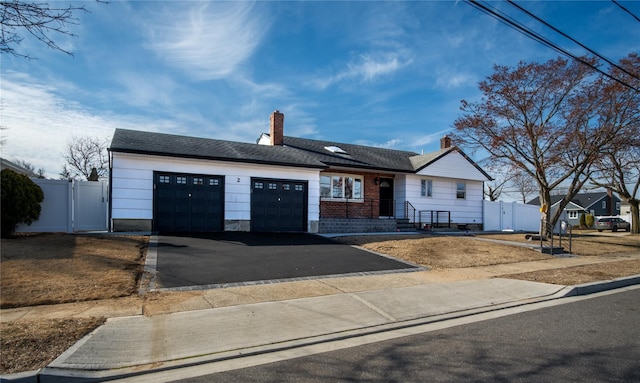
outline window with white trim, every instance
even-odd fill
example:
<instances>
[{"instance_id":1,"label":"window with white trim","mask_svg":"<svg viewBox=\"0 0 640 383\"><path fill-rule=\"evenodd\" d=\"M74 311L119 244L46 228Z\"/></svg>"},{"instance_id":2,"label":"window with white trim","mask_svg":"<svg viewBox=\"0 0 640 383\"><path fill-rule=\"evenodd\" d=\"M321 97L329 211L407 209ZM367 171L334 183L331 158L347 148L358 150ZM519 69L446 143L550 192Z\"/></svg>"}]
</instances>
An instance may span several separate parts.
<instances>
[{"instance_id":1,"label":"window with white trim","mask_svg":"<svg viewBox=\"0 0 640 383\"><path fill-rule=\"evenodd\" d=\"M574 211L568 211L568 218L571 219L577 219L578 217L578 211L572 210Z\"/></svg>"},{"instance_id":2,"label":"window with white trim","mask_svg":"<svg viewBox=\"0 0 640 383\"><path fill-rule=\"evenodd\" d=\"M606 209L607 205L606 201L604 199L602 202L602 209Z\"/></svg>"},{"instance_id":3,"label":"window with white trim","mask_svg":"<svg viewBox=\"0 0 640 383\"><path fill-rule=\"evenodd\" d=\"M433 183L431 179L422 179L421 182L421 196L424 197L432 197L432 189Z\"/></svg>"},{"instance_id":4,"label":"window with white trim","mask_svg":"<svg viewBox=\"0 0 640 383\"><path fill-rule=\"evenodd\" d=\"M320 195L322 199L345 200L363 200L363 190L364 180L363 176L335 174L324 174L320 176Z\"/></svg>"},{"instance_id":5,"label":"window with white trim","mask_svg":"<svg viewBox=\"0 0 640 383\"><path fill-rule=\"evenodd\" d=\"M466 197L466 183L464 182L457 182L456 191L456 198L459 199L465 199Z\"/></svg>"}]
</instances>

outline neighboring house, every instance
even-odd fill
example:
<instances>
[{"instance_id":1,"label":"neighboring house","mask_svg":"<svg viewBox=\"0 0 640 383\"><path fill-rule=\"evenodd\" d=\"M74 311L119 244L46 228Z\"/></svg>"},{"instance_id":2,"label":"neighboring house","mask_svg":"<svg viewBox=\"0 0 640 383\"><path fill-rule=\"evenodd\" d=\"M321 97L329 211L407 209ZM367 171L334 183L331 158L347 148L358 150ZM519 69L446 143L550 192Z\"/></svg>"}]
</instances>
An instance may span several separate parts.
<instances>
[{"instance_id":1,"label":"neighboring house","mask_svg":"<svg viewBox=\"0 0 640 383\"><path fill-rule=\"evenodd\" d=\"M17 173L29 176L30 177L38 177L35 173L30 170L11 161L4 159L5 158L0 158L0 170L3 169L8 169L12 170Z\"/></svg>"},{"instance_id":2,"label":"neighboring house","mask_svg":"<svg viewBox=\"0 0 640 383\"><path fill-rule=\"evenodd\" d=\"M581 193L576 195L565 208L561 219L567 220L572 225L579 225L580 214L590 214L595 217L606 216L616 216L620 215L621 207L621 200L610 192L596 192L592 193ZM557 209L560 202L564 196L551 196L551 214L553 215ZM539 197L527 203L530 204L540 206Z\"/></svg>"},{"instance_id":3,"label":"neighboring house","mask_svg":"<svg viewBox=\"0 0 640 383\"><path fill-rule=\"evenodd\" d=\"M271 116L270 132L262 134L255 144L117 129L110 146L111 166L110 178L112 230L197 231L280 231L325 232L364 232L397 230L396 219L403 218L415 223L431 223L432 216L444 224L462 225L480 230L482 221L483 182L492 179L446 137L441 140L441 150L423 155L411 152L284 136L284 115L276 110Z\"/></svg>"}]
</instances>

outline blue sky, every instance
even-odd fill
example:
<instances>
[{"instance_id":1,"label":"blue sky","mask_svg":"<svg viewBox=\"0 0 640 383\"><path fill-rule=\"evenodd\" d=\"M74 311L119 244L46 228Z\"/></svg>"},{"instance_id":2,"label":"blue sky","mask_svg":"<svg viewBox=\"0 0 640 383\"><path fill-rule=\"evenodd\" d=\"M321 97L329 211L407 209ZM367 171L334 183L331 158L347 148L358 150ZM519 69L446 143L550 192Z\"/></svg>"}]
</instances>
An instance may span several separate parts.
<instances>
[{"instance_id":1,"label":"blue sky","mask_svg":"<svg viewBox=\"0 0 640 383\"><path fill-rule=\"evenodd\" d=\"M439 149L439 138L451 130L462 100L479 100L478 82L492 73L494 64L513 66L519 61L540 62L559 57L558 53L539 44L463 2L449 1L299 2L113 1L108 4L82 2L91 12L78 15L79 25L69 27L78 37L56 39L61 46L74 52L74 58L47 48L26 37L19 50L36 58L32 60L2 55L0 90L1 94L2 158L26 160L56 179L64 162L62 154L65 143L74 136L111 137L115 127L255 143L261 132L268 132L269 114L277 109L285 114L285 135L425 152ZM525 1L518 4L613 61L640 50L640 23L610 1ZM585 51L516 11L506 3L492 2L492 6L498 7L577 55ZM619 1L624 6L640 17L640 2ZM70 2L49 1L59 6Z\"/></svg>"}]
</instances>

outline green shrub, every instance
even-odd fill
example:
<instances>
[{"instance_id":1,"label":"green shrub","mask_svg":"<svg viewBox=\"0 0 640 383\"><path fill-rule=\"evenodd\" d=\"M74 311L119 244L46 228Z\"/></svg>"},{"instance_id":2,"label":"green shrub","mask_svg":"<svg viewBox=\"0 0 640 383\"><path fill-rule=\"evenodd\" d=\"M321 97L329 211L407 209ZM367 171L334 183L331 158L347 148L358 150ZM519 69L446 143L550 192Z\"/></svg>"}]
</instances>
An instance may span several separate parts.
<instances>
[{"instance_id":1,"label":"green shrub","mask_svg":"<svg viewBox=\"0 0 640 383\"><path fill-rule=\"evenodd\" d=\"M589 228L593 227L593 226L595 222L595 218L593 215L589 214L587 214L585 219L586 221L586 226Z\"/></svg>"},{"instance_id":2,"label":"green shrub","mask_svg":"<svg viewBox=\"0 0 640 383\"><path fill-rule=\"evenodd\" d=\"M1 181L0 185L1 193L1 233L2 237L8 237L13 233L19 223L25 223L29 225L39 218L41 210L40 203L44 200L44 195L41 188L25 175L20 174L8 169L1 170Z\"/></svg>"},{"instance_id":3,"label":"green shrub","mask_svg":"<svg viewBox=\"0 0 640 383\"><path fill-rule=\"evenodd\" d=\"M580 229L581 228L585 228L587 227L586 222L586 218L585 213L582 213L579 218Z\"/></svg>"}]
</instances>

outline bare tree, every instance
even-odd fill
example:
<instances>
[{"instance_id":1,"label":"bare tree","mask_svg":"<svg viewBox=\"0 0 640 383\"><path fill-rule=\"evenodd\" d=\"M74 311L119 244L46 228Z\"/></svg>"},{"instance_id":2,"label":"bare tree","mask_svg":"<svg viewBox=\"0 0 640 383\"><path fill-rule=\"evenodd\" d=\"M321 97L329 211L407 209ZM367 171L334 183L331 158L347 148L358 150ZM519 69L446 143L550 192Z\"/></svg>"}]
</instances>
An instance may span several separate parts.
<instances>
[{"instance_id":1,"label":"bare tree","mask_svg":"<svg viewBox=\"0 0 640 383\"><path fill-rule=\"evenodd\" d=\"M510 184L517 192L520 196L523 204L526 204L528 199L538 191L537 185L535 181L531 176L524 172L520 170L516 170L510 180Z\"/></svg>"},{"instance_id":2,"label":"bare tree","mask_svg":"<svg viewBox=\"0 0 640 383\"><path fill-rule=\"evenodd\" d=\"M505 171L503 166L497 166L490 158L480 162L483 162L483 167L488 170L488 172L494 176L493 180L484 183L484 189L483 191L484 197L490 201L497 201L503 193L505 186L509 183L511 176L508 171Z\"/></svg>"},{"instance_id":3,"label":"bare tree","mask_svg":"<svg viewBox=\"0 0 640 383\"><path fill-rule=\"evenodd\" d=\"M599 115L609 123L620 127L618 135L611 140L607 146L603 148L601 156L595 162L596 171L592 174L591 180L594 185L615 192L631 206L632 224L631 232L640 235L640 95L635 91L618 83L609 81L603 83L600 93L603 100L600 105ZM632 54L620 61L619 66L625 69L624 73L616 68L612 69L613 74L622 78L629 84L640 87L640 56Z\"/></svg>"},{"instance_id":4,"label":"bare tree","mask_svg":"<svg viewBox=\"0 0 640 383\"><path fill-rule=\"evenodd\" d=\"M20 53L15 48L24 40L23 34L31 35L50 48L72 56L72 52L63 48L55 41L55 37L66 36L75 37L77 36L68 29L68 25L79 25L79 19L73 15L79 12L89 12L84 5L70 5L62 7L51 6L47 3L41 2L14 1L0 1L0 25L1 29L0 40L0 53L27 58L31 57L27 54Z\"/></svg>"},{"instance_id":5,"label":"bare tree","mask_svg":"<svg viewBox=\"0 0 640 383\"><path fill-rule=\"evenodd\" d=\"M43 168L40 168L36 169L34 165L31 163L25 160L19 159L14 159L13 162L18 165L26 169L35 175L39 178L44 178L44 173L45 173Z\"/></svg>"},{"instance_id":6,"label":"bare tree","mask_svg":"<svg viewBox=\"0 0 640 383\"><path fill-rule=\"evenodd\" d=\"M591 167L603 147L616 135L617 127L610 125L599 119L595 111L598 103L598 86L594 86L595 79L599 79L591 67L559 58L542 64L520 62L517 67L495 66L493 74L479 84L484 96L479 102L462 101L463 115L454 122L460 141L474 149L486 150L495 161L520 170L536 181L541 204L546 210L547 233L557 222L566 206L580 190L593 171ZM555 213L551 215L551 191L561 184L569 186ZM587 62L595 63L595 59L583 58Z\"/></svg>"},{"instance_id":7,"label":"bare tree","mask_svg":"<svg viewBox=\"0 0 640 383\"><path fill-rule=\"evenodd\" d=\"M73 136L67 143L63 157L66 162L60 175L64 178L83 178L87 180L95 180L96 173L99 179L103 179L107 177L108 173L108 155L107 150L109 139L101 139L96 137L80 136L79 137ZM94 176L91 175L95 172Z\"/></svg>"}]
</instances>

